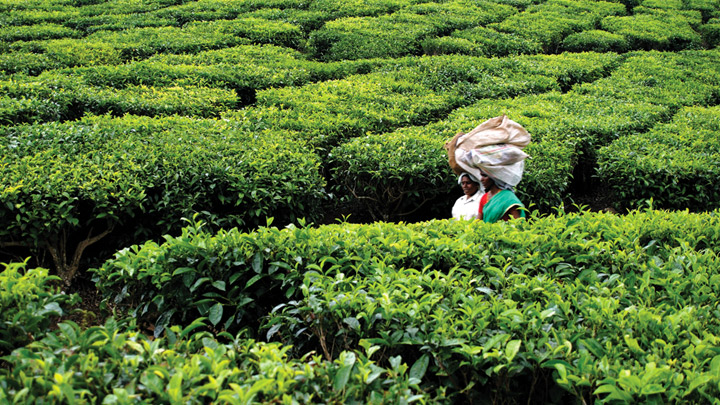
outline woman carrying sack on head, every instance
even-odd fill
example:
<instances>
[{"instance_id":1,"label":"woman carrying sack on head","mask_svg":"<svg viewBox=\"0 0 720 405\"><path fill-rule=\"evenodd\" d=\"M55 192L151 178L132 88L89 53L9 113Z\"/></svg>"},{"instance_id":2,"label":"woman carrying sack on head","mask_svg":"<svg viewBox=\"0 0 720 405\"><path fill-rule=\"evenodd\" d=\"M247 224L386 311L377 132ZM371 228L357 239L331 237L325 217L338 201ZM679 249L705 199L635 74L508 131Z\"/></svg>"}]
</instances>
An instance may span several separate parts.
<instances>
[{"instance_id":1,"label":"woman carrying sack on head","mask_svg":"<svg viewBox=\"0 0 720 405\"><path fill-rule=\"evenodd\" d=\"M512 189L521 181L524 168L524 160L529 157L522 149L530 143L530 134L519 124L504 115L487 120L467 134L459 133L445 145L448 152L450 167L457 173L469 173L480 180L483 192L479 205L478 218L486 222L494 222L516 218L525 217L524 207Z\"/></svg>"}]
</instances>

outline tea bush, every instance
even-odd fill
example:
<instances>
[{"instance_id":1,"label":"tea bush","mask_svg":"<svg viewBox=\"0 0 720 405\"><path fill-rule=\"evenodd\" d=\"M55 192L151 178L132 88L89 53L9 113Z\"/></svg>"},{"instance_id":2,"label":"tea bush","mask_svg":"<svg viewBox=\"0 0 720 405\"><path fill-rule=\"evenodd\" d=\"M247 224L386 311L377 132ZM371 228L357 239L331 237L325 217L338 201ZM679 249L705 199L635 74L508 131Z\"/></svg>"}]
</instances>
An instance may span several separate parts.
<instances>
[{"instance_id":1,"label":"tea bush","mask_svg":"<svg viewBox=\"0 0 720 405\"><path fill-rule=\"evenodd\" d=\"M493 397L515 398L562 397L597 401L658 399L668 401L681 397L695 402L717 394L715 370L706 368L716 355L718 325L713 316L713 287L719 258L714 251L720 244L718 213L697 214L645 211L622 217L606 214L566 214L500 224L459 221L435 221L413 224L332 225L313 228L262 228L246 235L233 230L212 235L190 226L180 238L168 238L163 245L148 244L125 251L95 271L98 284L110 300L130 304L139 312L160 303L176 317L220 304L220 315L208 309L214 324L222 326L228 311L237 309L212 291L227 286L225 277L254 277L259 281L234 283L255 302L261 297L273 298L275 309L265 317L267 335L292 345L301 353L317 349L327 360L339 358L341 351L366 343L378 346L380 357L402 356L421 378L426 392L443 392L454 400ZM270 295L255 283L279 288ZM139 297L139 291L149 291L150 295Z\"/></svg>"},{"instance_id":2,"label":"tea bush","mask_svg":"<svg viewBox=\"0 0 720 405\"><path fill-rule=\"evenodd\" d=\"M609 187L622 205L631 207L643 204L645 200L652 199L656 206L677 209L688 208L701 211L717 208L716 202L720 199L720 191L714 182L718 174L716 169L720 160L720 150L717 140L717 133L720 129L720 112L719 108L686 107L675 115L671 123L657 125L648 132L622 138L600 149L598 153L598 172L602 177L613 180L609 183Z\"/></svg>"},{"instance_id":3,"label":"tea bush","mask_svg":"<svg viewBox=\"0 0 720 405\"><path fill-rule=\"evenodd\" d=\"M690 17L672 11L660 13L637 13L632 16L610 16L603 19L601 25L602 29L625 37L631 49L642 50L653 50L676 51L684 49L692 49L700 47L701 36L693 29L693 25L700 25L700 14Z\"/></svg>"},{"instance_id":4,"label":"tea bush","mask_svg":"<svg viewBox=\"0 0 720 405\"><path fill-rule=\"evenodd\" d=\"M84 249L109 235L116 239L113 249L139 238L156 237L180 225L180 218L205 210L216 225L256 226L268 217L276 217L279 222L288 223L299 217L316 218L323 193L324 180L319 176L317 157L309 152L302 141L287 142L269 133L247 132L230 122L181 118L152 119L128 116L117 120L101 117L86 117L78 122L7 128L3 131L4 146L0 177L4 186L0 192L3 246L17 246L49 253L60 276L67 284L76 275ZM121 229L120 235L112 236L115 229ZM121 231L131 225L130 231Z\"/></svg>"},{"instance_id":5,"label":"tea bush","mask_svg":"<svg viewBox=\"0 0 720 405\"><path fill-rule=\"evenodd\" d=\"M319 60L330 61L379 57L391 58L421 53L421 42L425 39L441 33L501 20L515 11L512 7L486 2L479 5L461 0L440 4L429 3L407 7L393 14L374 17L348 17L327 22L322 28L311 33L308 44L311 54Z\"/></svg>"},{"instance_id":6,"label":"tea bush","mask_svg":"<svg viewBox=\"0 0 720 405\"><path fill-rule=\"evenodd\" d=\"M77 17L65 22L64 24L82 32L86 35L99 31L118 31L132 29L152 27L157 27L180 26L177 22L169 18L164 18L145 13L141 14L131 13L127 11L121 14L107 14L82 16Z\"/></svg>"},{"instance_id":7,"label":"tea bush","mask_svg":"<svg viewBox=\"0 0 720 405\"><path fill-rule=\"evenodd\" d=\"M122 62L120 52L109 44L96 41L91 41L84 39L60 39L14 43L10 47L10 52L0 54L9 73L23 72L29 65L32 69L29 73L38 74L41 70L100 64L114 65ZM32 54L37 54L38 61L33 63ZM16 67L16 63L21 67Z\"/></svg>"},{"instance_id":8,"label":"tea bush","mask_svg":"<svg viewBox=\"0 0 720 405\"><path fill-rule=\"evenodd\" d=\"M387 132L403 126L424 124L448 112L454 106L453 94L439 94L395 72L377 72L364 75L353 75L341 80L333 80L309 84L299 88L285 88L261 90L257 94L257 106L235 113L225 114L227 118L240 120L258 128L271 128L297 133L316 148L328 150L342 140L363 135L368 132Z\"/></svg>"},{"instance_id":9,"label":"tea bush","mask_svg":"<svg viewBox=\"0 0 720 405\"><path fill-rule=\"evenodd\" d=\"M595 52L624 52L628 50L629 46L625 36L601 30L590 30L568 35L562 42L562 49L572 52L592 51Z\"/></svg>"},{"instance_id":10,"label":"tea bush","mask_svg":"<svg viewBox=\"0 0 720 405\"><path fill-rule=\"evenodd\" d=\"M456 53L480 57L498 57L521 54L536 54L542 51L540 44L530 38L526 38L513 34L499 32L487 27L476 27L468 29L453 31L449 37L426 38L422 43L424 53L429 55L448 54Z\"/></svg>"},{"instance_id":11,"label":"tea bush","mask_svg":"<svg viewBox=\"0 0 720 405\"><path fill-rule=\"evenodd\" d=\"M180 25L184 25L190 22L196 21L229 20L236 18L240 15L246 15L258 10L269 9L304 9L308 7L307 2L300 0L254 0L250 1L234 0L227 1L174 2L167 7L160 9L152 14L162 18L169 18L174 20Z\"/></svg>"},{"instance_id":12,"label":"tea bush","mask_svg":"<svg viewBox=\"0 0 720 405\"><path fill-rule=\"evenodd\" d=\"M714 18L709 21L700 28L701 33L702 32L704 40L709 48L715 47L720 44L720 19Z\"/></svg>"},{"instance_id":13,"label":"tea bush","mask_svg":"<svg viewBox=\"0 0 720 405\"><path fill-rule=\"evenodd\" d=\"M609 76L591 83L579 85L574 89L580 93L601 97L612 97L636 102L651 103L667 107L674 111L683 106L712 104L717 97L718 91L718 66L714 62L718 54L714 49L710 51L686 51L674 53L648 52L633 53Z\"/></svg>"},{"instance_id":14,"label":"tea bush","mask_svg":"<svg viewBox=\"0 0 720 405\"><path fill-rule=\"evenodd\" d=\"M0 40L7 42L36 40L66 38L76 38L81 35L78 31L56 24L35 24L33 25L4 27L0 29Z\"/></svg>"},{"instance_id":15,"label":"tea bush","mask_svg":"<svg viewBox=\"0 0 720 405\"><path fill-rule=\"evenodd\" d=\"M405 218L421 210L426 216L443 218L447 216L447 210L439 211L437 207L445 207L444 195L456 185L454 176L447 169L447 156L444 152L442 139L425 131L425 127L413 127L381 135L369 135L353 139L332 149L328 166L332 168L332 183L337 185L339 196L347 195L361 203L370 214L373 220L385 220Z\"/></svg>"},{"instance_id":16,"label":"tea bush","mask_svg":"<svg viewBox=\"0 0 720 405\"><path fill-rule=\"evenodd\" d=\"M68 295L60 292L58 287L51 285L60 278L48 274L48 270L41 268L27 269L27 262L18 262L14 263L2 263L3 269L0 273L0 354L6 354L33 341L41 339L48 331L55 319L65 314L63 306L67 307L77 303L79 298L76 294Z\"/></svg>"},{"instance_id":17,"label":"tea bush","mask_svg":"<svg viewBox=\"0 0 720 405\"><path fill-rule=\"evenodd\" d=\"M411 4L419 3L417 0L383 0L361 1L354 0L338 2L331 0L315 0L309 6L309 10L317 11L328 15L328 20L334 20L346 17L354 17L377 16L385 14L391 14Z\"/></svg>"},{"instance_id":18,"label":"tea bush","mask_svg":"<svg viewBox=\"0 0 720 405\"><path fill-rule=\"evenodd\" d=\"M131 114L152 116L167 115L182 115L202 117L218 116L220 112L237 106L240 101L235 91L186 83L179 80L165 87L158 88L141 85L129 85L121 89L90 86L67 75L59 75L53 72L30 78L17 80L0 81L0 90L18 100L12 105L8 106L3 118L3 123L21 124L57 120L76 119L86 113L101 114L110 113L116 116Z\"/></svg>"},{"instance_id":19,"label":"tea bush","mask_svg":"<svg viewBox=\"0 0 720 405\"><path fill-rule=\"evenodd\" d=\"M368 345L365 351L346 351L331 362L310 354L300 359L289 358L289 347L274 343L264 343L225 334L218 339L209 333L194 331L202 321L197 321L185 327L173 327L164 338L149 338L126 323L108 319L105 324L85 329L70 321L59 324L59 329L46 338L3 358L12 367L0 369L0 400L10 402L27 402L50 401L81 403L175 402L194 403L218 402L236 404L267 402L299 403L318 402L336 403L363 402L376 404L387 403L405 403L427 400L428 396L418 388L418 381L398 356L381 367L371 357L378 348Z\"/></svg>"},{"instance_id":20,"label":"tea bush","mask_svg":"<svg viewBox=\"0 0 720 405\"><path fill-rule=\"evenodd\" d=\"M511 33L537 41L541 44L544 52L553 53L558 50L563 39L570 34L582 31L594 29L600 19L607 16L624 15L626 11L624 6L620 4L601 1L597 2L584 2L561 0L550 0L541 4L531 6L522 12L511 16L498 23L489 25L489 27L501 32Z\"/></svg>"}]
</instances>

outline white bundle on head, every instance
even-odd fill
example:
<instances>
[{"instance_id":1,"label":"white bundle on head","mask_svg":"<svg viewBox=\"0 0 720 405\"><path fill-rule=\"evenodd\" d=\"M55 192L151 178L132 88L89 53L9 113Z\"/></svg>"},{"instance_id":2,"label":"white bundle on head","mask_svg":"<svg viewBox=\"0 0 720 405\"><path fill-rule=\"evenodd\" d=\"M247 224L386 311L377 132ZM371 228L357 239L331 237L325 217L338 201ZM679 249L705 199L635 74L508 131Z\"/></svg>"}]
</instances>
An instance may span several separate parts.
<instances>
[{"instance_id":1,"label":"white bundle on head","mask_svg":"<svg viewBox=\"0 0 720 405\"><path fill-rule=\"evenodd\" d=\"M450 164L455 172L467 172L479 179L482 170L502 188L512 188L520 182L524 169L524 159L529 157L522 149L530 143L530 134L519 124L502 115L485 121L466 134L459 133L454 139L446 144L448 151Z\"/></svg>"}]
</instances>

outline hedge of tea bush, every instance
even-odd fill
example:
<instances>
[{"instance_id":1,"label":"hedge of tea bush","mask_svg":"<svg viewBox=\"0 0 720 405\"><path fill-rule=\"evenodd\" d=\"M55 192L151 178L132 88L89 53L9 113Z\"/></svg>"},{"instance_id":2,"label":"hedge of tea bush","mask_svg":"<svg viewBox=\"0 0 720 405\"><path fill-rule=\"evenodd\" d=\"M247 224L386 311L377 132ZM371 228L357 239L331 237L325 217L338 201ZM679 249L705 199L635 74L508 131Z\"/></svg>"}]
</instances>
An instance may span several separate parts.
<instances>
[{"instance_id":1,"label":"hedge of tea bush","mask_svg":"<svg viewBox=\"0 0 720 405\"><path fill-rule=\"evenodd\" d=\"M708 210L716 208L720 199L720 188L716 183L718 165L720 161L720 146L718 142L718 131L720 131L720 108L687 107L682 109L675 115L670 123L657 125L647 132L621 138L598 150L598 174L613 181L608 185L623 206L635 206L643 204L647 200L652 199L655 206L676 209Z\"/></svg>"},{"instance_id":2,"label":"hedge of tea bush","mask_svg":"<svg viewBox=\"0 0 720 405\"><path fill-rule=\"evenodd\" d=\"M720 233L717 211L704 214L645 210L624 216L594 213L562 214L498 224L447 220L408 224L340 224L309 228L261 228L249 234L233 230L210 234L197 222L161 245L150 243L123 251L94 272L99 286L114 306L130 308L139 320L171 312L156 319L157 323L193 318L203 314L218 328L249 326L255 332L251 319L234 326L238 308L252 306L270 309L258 334L293 346L296 356L313 350L329 361L342 357L342 351L367 345L377 346L378 362L400 356L416 373L425 392L457 402L493 398L517 402L533 399L597 402L627 401L704 402L717 395L719 359L717 353L720 325L714 315Z\"/></svg>"},{"instance_id":3,"label":"hedge of tea bush","mask_svg":"<svg viewBox=\"0 0 720 405\"><path fill-rule=\"evenodd\" d=\"M500 57L521 54L536 54L542 52L541 45L532 39L509 33L499 32L494 29L480 26L462 30L455 30L448 36L429 38L422 42L423 52L428 55L451 54L461 54L480 57ZM582 50L594 50L589 47Z\"/></svg>"},{"instance_id":4,"label":"hedge of tea bush","mask_svg":"<svg viewBox=\"0 0 720 405\"><path fill-rule=\"evenodd\" d=\"M456 29L462 29L477 25L500 21L515 11L512 7L486 2L477 5L471 2L461 0L441 4L429 3L406 7L401 12L373 17L347 17L327 22L323 27L311 33L308 42L310 53L318 60L331 61L349 59L357 59L378 57L393 58L406 55L415 55L421 53L421 44L424 39Z\"/></svg>"},{"instance_id":5,"label":"hedge of tea bush","mask_svg":"<svg viewBox=\"0 0 720 405\"><path fill-rule=\"evenodd\" d=\"M366 350L346 351L331 362L311 354L299 359L288 356L290 347L275 343L264 343L245 338L228 336L217 337L209 333L196 330L201 321L182 327L174 326L164 338L147 337L128 321L116 321L111 318L101 325L83 329L71 321L59 323L58 329L43 339L16 351L3 359L10 367L0 369L0 401L12 403L41 403L45 401L64 403L183 403L198 404L212 402L239 404L276 402L285 403L408 403L428 400L428 396L418 386L419 381L400 357L395 357L386 364L380 365L372 358L377 347L368 345Z\"/></svg>"},{"instance_id":6,"label":"hedge of tea bush","mask_svg":"<svg viewBox=\"0 0 720 405\"><path fill-rule=\"evenodd\" d=\"M636 9L638 12L632 16L610 16L603 19L601 25L602 29L625 37L631 49L648 50L675 51L686 49L700 48L702 37L695 29L701 22L701 16L700 12L690 13L681 13L676 10L661 11L657 9L641 10Z\"/></svg>"},{"instance_id":7,"label":"hedge of tea bush","mask_svg":"<svg viewBox=\"0 0 720 405\"><path fill-rule=\"evenodd\" d=\"M0 354L4 355L8 354L13 350L34 341L40 340L49 331L54 320L65 314L68 307L79 301L79 296L61 293L60 288L51 284L59 277L49 275L49 269L39 268L28 268L26 261L25 262L2 263L3 268L0 272Z\"/></svg>"},{"instance_id":8,"label":"hedge of tea bush","mask_svg":"<svg viewBox=\"0 0 720 405\"><path fill-rule=\"evenodd\" d=\"M674 110L684 106L698 105L702 106L714 103L718 93L718 65L714 63L719 53L715 50L709 51L686 51L674 53L660 52L641 52L632 54L608 77L579 86L574 90L589 95L648 102L669 107Z\"/></svg>"},{"instance_id":9,"label":"hedge of tea bush","mask_svg":"<svg viewBox=\"0 0 720 405\"><path fill-rule=\"evenodd\" d=\"M229 122L175 117L159 119L128 116L115 119L97 115L74 122L9 127L2 130L3 150L0 177L2 181L0 216L2 220L1 244L7 248L29 249L35 253L46 251L66 284L75 276L85 247L106 237L113 251L134 239L155 237L181 225L181 218L202 211L215 223L251 227L266 223L267 216L286 223L301 217L316 218L323 195L324 180L320 177L317 157L300 141L287 142L285 137L266 132L249 132Z\"/></svg>"},{"instance_id":10,"label":"hedge of tea bush","mask_svg":"<svg viewBox=\"0 0 720 405\"><path fill-rule=\"evenodd\" d=\"M200 81L188 82L181 78L162 87L143 85L127 85L123 88L119 88L89 85L71 75L48 72L36 77L11 78L0 82L0 90L7 103L3 106L0 124L9 125L78 119L87 113L120 116L127 114L154 116L178 115L202 117L217 117L224 111L237 107L241 102L235 90L209 87Z\"/></svg>"},{"instance_id":11,"label":"hedge of tea bush","mask_svg":"<svg viewBox=\"0 0 720 405\"><path fill-rule=\"evenodd\" d=\"M490 24L489 27L501 32L512 33L526 38L530 38L540 43L544 52L555 52L565 37L576 32L594 29L601 18L609 16L624 15L626 11L622 4L601 1L595 2L589 2L558 0L550 0L529 7L522 12L511 16L498 23Z\"/></svg>"},{"instance_id":12,"label":"hedge of tea bush","mask_svg":"<svg viewBox=\"0 0 720 405\"><path fill-rule=\"evenodd\" d=\"M429 131L427 127L409 127L387 134L362 136L348 141L332 149L328 164L331 169L331 178L338 194L358 201L373 220L383 220L400 219L421 214L430 218L447 218L448 210L446 197L449 190L454 190L456 183L453 173L447 170L447 154L441 153L444 140Z\"/></svg>"}]
</instances>

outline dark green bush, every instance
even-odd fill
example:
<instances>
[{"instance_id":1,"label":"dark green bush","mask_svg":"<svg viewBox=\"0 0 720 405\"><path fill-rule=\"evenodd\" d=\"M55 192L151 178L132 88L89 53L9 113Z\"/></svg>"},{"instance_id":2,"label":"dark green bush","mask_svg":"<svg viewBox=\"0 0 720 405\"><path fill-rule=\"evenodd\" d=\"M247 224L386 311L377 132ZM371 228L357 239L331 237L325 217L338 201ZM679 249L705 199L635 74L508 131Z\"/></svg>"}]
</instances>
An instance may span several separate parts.
<instances>
[{"instance_id":1,"label":"dark green bush","mask_svg":"<svg viewBox=\"0 0 720 405\"><path fill-rule=\"evenodd\" d=\"M54 276L50 276L47 269L39 268L27 269L27 263L2 263L3 269L0 273L0 354L6 354L33 341L40 340L49 330L54 321L59 317L65 314L63 307L75 304L80 298L76 295L67 295L60 292L58 287L51 285L60 279Z\"/></svg>"},{"instance_id":2,"label":"dark green bush","mask_svg":"<svg viewBox=\"0 0 720 405\"><path fill-rule=\"evenodd\" d=\"M215 225L252 227L274 216L279 223L289 223L300 217L314 218L318 216L324 183L319 174L317 158L300 139L290 142L268 132L243 130L231 122L182 118L151 119L128 116L121 119L105 117L89 117L77 122L8 128L4 131L1 179L5 188L0 191L1 243L47 252L59 274L68 284L78 271L85 248L105 238L115 249L141 238L150 238L180 227L180 218L204 210Z\"/></svg>"},{"instance_id":3,"label":"dark green bush","mask_svg":"<svg viewBox=\"0 0 720 405\"><path fill-rule=\"evenodd\" d=\"M610 97L628 100L634 102L651 103L675 110L683 106L715 104L720 83L717 60L718 52L714 51L687 51L675 53L647 52L634 53L609 76L591 83L584 84L574 87L576 91L597 97Z\"/></svg>"},{"instance_id":4,"label":"dark green bush","mask_svg":"<svg viewBox=\"0 0 720 405\"><path fill-rule=\"evenodd\" d=\"M715 18L710 20L699 29L703 36L704 41L709 49L710 48L717 47L720 43L720 18Z\"/></svg>"},{"instance_id":5,"label":"dark green bush","mask_svg":"<svg viewBox=\"0 0 720 405\"><path fill-rule=\"evenodd\" d=\"M228 113L226 117L243 121L246 125L258 128L279 129L296 133L317 148L329 149L343 140L363 135L369 132L388 132L403 126L426 124L453 109L453 94L439 94L396 72L378 72L365 75L354 75L342 80L333 80L310 84L299 88L284 88L263 90L257 93L257 107L249 108L238 113Z\"/></svg>"},{"instance_id":6,"label":"dark green bush","mask_svg":"<svg viewBox=\"0 0 720 405\"><path fill-rule=\"evenodd\" d=\"M379 16L385 14L390 14L416 2L415 0L377 0L363 1L353 0L340 2L331 0L314 0L309 6L310 10L322 12L327 15L329 20L333 20L348 17Z\"/></svg>"},{"instance_id":7,"label":"dark green bush","mask_svg":"<svg viewBox=\"0 0 720 405\"><path fill-rule=\"evenodd\" d=\"M714 251L720 244L718 212L699 215L677 212L644 211L622 216L592 213L566 214L500 224L445 220L406 225L379 223L368 225L339 224L314 228L262 229L245 235L233 230L212 235L188 228L181 238L170 238L162 245L149 244L123 252L96 271L100 288L109 293L125 287L133 297L142 285L152 293L136 303L160 302L171 308L177 292L160 293L166 282L199 287L184 296L200 305L224 300L206 291L229 286L218 281L233 275L257 274L258 283L278 286L286 293L269 295L281 303L265 318L268 337L291 343L300 354L315 349L327 359L339 358L343 350L365 344L377 345L382 359L401 355L421 379L426 392L446 395L456 401L493 397L520 400L565 396L565 400L651 399L700 401L717 394L717 375L706 366L718 356L714 351L720 328L713 316L717 258ZM183 275L208 276L204 282L182 282ZM194 305L176 308L176 316L196 310ZM219 261L235 260L240 263L215 264ZM635 378L647 384L633 384Z\"/></svg>"},{"instance_id":8,"label":"dark green bush","mask_svg":"<svg viewBox=\"0 0 720 405\"><path fill-rule=\"evenodd\" d=\"M365 207L373 220L399 220L420 212L429 217L448 217L448 210L443 199L456 183L454 175L448 170L447 155L443 148L444 140L426 131L424 127L413 127L382 135L369 135L353 139L331 150L328 165L331 169L333 183L338 185L338 195L349 196Z\"/></svg>"},{"instance_id":9,"label":"dark green bush","mask_svg":"<svg viewBox=\"0 0 720 405\"><path fill-rule=\"evenodd\" d=\"M420 53L420 43L423 39L437 34L437 30L431 23L427 17L411 14L395 14L376 17L348 17L327 22L322 28L310 34L308 45L311 55L316 59L324 61L335 61L347 59L358 59L378 57L391 58Z\"/></svg>"}]
</instances>

